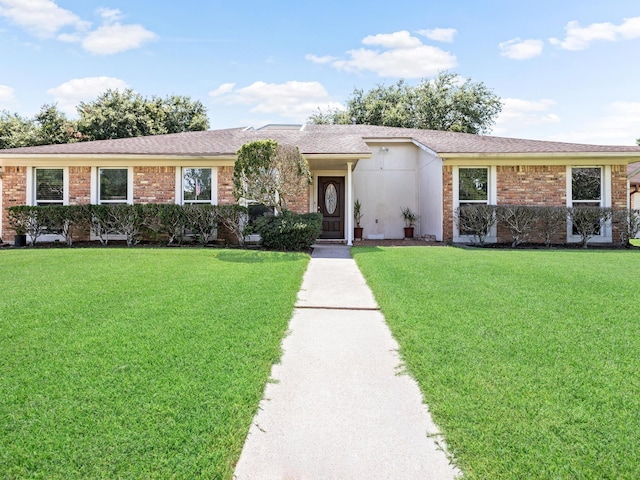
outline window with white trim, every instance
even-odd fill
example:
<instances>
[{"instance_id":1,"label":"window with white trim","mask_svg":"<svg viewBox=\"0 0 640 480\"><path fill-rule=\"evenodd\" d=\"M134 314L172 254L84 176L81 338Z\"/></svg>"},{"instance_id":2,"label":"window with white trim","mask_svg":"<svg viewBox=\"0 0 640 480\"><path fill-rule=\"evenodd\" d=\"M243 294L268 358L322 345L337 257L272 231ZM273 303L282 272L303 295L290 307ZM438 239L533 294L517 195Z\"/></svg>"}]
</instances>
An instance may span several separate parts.
<instances>
[{"instance_id":1,"label":"window with white trim","mask_svg":"<svg viewBox=\"0 0 640 480\"><path fill-rule=\"evenodd\" d=\"M195 203L212 203L212 168L182 168L182 204Z\"/></svg>"},{"instance_id":2,"label":"window with white trim","mask_svg":"<svg viewBox=\"0 0 640 480\"><path fill-rule=\"evenodd\" d=\"M581 207L599 207L603 206L603 192L602 167L571 167L571 185L570 206L578 208ZM574 227L572 227L572 235L578 235ZM601 226L598 226L599 231Z\"/></svg>"},{"instance_id":3,"label":"window with white trim","mask_svg":"<svg viewBox=\"0 0 640 480\"><path fill-rule=\"evenodd\" d=\"M98 199L100 204L113 203L129 203L129 172L128 168L98 168Z\"/></svg>"},{"instance_id":4,"label":"window with white trim","mask_svg":"<svg viewBox=\"0 0 640 480\"><path fill-rule=\"evenodd\" d=\"M44 205L64 205L64 168L36 168L34 178L34 204L39 206Z\"/></svg>"},{"instance_id":5,"label":"window with white trim","mask_svg":"<svg viewBox=\"0 0 640 480\"><path fill-rule=\"evenodd\" d=\"M475 168L467 168L460 167L458 170L458 206L463 207L468 205L481 204L489 204L489 169L485 167ZM460 231L458 235L470 235L472 232ZM460 214L463 215L463 209Z\"/></svg>"}]
</instances>

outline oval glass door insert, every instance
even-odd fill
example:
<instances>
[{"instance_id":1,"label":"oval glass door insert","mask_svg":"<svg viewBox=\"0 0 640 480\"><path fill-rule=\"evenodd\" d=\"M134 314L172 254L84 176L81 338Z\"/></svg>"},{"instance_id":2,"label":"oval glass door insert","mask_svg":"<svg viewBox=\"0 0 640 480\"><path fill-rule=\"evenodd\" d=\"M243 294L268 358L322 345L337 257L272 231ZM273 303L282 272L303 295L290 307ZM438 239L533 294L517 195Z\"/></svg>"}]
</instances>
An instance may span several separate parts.
<instances>
[{"instance_id":1,"label":"oval glass door insert","mask_svg":"<svg viewBox=\"0 0 640 480\"><path fill-rule=\"evenodd\" d=\"M337 205L337 192L335 186L331 183L326 187L325 194L325 207L326 213L332 215L336 211Z\"/></svg>"}]
</instances>

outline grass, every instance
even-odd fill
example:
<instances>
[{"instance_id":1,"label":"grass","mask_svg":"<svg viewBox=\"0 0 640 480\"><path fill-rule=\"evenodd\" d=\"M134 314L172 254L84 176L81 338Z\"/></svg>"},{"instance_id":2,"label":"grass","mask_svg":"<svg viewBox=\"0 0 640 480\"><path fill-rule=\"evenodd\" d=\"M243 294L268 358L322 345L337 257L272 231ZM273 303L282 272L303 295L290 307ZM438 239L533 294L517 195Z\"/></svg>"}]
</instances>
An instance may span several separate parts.
<instances>
[{"instance_id":1,"label":"grass","mask_svg":"<svg viewBox=\"0 0 640 480\"><path fill-rule=\"evenodd\" d=\"M280 347L309 256L297 254L200 249L41 249L0 252L0 473L1 478L73 479L78 478L230 478L273 364L280 358Z\"/></svg>"},{"instance_id":2,"label":"grass","mask_svg":"<svg viewBox=\"0 0 640 480\"><path fill-rule=\"evenodd\" d=\"M522 251L443 248L360 248L352 251L376 297L401 348L407 369L418 381L426 401L466 479L581 478L640 479L640 327L638 305L640 251Z\"/></svg>"}]
</instances>

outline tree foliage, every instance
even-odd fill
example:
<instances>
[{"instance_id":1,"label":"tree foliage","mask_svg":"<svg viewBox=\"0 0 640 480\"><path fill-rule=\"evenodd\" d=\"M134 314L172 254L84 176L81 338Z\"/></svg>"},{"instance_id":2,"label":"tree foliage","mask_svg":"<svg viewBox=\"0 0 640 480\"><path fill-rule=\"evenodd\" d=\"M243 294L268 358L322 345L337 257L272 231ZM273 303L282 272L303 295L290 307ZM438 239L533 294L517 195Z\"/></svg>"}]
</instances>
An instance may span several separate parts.
<instances>
[{"instance_id":1,"label":"tree foliage","mask_svg":"<svg viewBox=\"0 0 640 480\"><path fill-rule=\"evenodd\" d=\"M175 95L164 98L155 97L145 98L131 90L108 90L95 100L88 102L81 102L78 108L79 120L70 119L54 105L45 104L33 118L29 118L5 111L0 111L0 149L44 145L70 143L79 141L109 139L204 130L209 127L206 109L200 101L193 101L188 97Z\"/></svg>"},{"instance_id":2,"label":"tree foliage","mask_svg":"<svg viewBox=\"0 0 640 480\"><path fill-rule=\"evenodd\" d=\"M346 103L346 110L319 110L308 119L311 124L346 124L354 122L360 124L451 131L478 134L489 133L502 107L501 99L481 82L474 82L469 78L463 80L459 75L448 72L442 72L433 80L424 79L416 86L412 86L401 80L390 86L379 85L366 92L356 88Z\"/></svg>"},{"instance_id":3,"label":"tree foliage","mask_svg":"<svg viewBox=\"0 0 640 480\"><path fill-rule=\"evenodd\" d=\"M288 209L288 199L304 193L311 183L312 179L307 160L302 155L297 147L293 146L280 144L276 141L268 139L250 142L243 145L238 151L233 176L234 196L237 201L243 199L249 202L274 206L279 213Z\"/></svg>"},{"instance_id":4,"label":"tree foliage","mask_svg":"<svg viewBox=\"0 0 640 480\"><path fill-rule=\"evenodd\" d=\"M4 111L0 113L0 148L13 148L50 144L71 143L79 140L83 137L77 130L76 122L67 119L63 112L59 111L56 105L45 104L33 118L24 117Z\"/></svg>"},{"instance_id":5,"label":"tree foliage","mask_svg":"<svg viewBox=\"0 0 640 480\"><path fill-rule=\"evenodd\" d=\"M14 148L33 145L33 142L36 137L35 123L31 120L3 110L0 114L0 148Z\"/></svg>"},{"instance_id":6,"label":"tree foliage","mask_svg":"<svg viewBox=\"0 0 640 480\"><path fill-rule=\"evenodd\" d=\"M200 101L193 101L186 97L176 95L162 99L158 97L146 98L130 89L124 91L114 90L108 90L94 101L88 102L81 102L77 109L79 114L78 129L83 135L92 140L99 140L183 132L188 131L199 131L208 129L208 122L205 108Z\"/></svg>"}]
</instances>

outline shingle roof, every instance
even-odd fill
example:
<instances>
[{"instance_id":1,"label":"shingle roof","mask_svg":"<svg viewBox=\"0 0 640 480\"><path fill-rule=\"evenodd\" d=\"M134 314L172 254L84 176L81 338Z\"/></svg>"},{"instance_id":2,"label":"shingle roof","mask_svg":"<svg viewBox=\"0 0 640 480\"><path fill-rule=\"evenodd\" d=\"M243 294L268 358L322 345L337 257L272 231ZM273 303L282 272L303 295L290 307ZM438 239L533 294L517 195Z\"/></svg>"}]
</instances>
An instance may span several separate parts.
<instances>
[{"instance_id":1,"label":"shingle roof","mask_svg":"<svg viewBox=\"0 0 640 480\"><path fill-rule=\"evenodd\" d=\"M17 154L50 155L148 155L177 156L215 156L234 155L244 143L254 140L271 138L283 143L297 145L303 154L370 154L371 150L365 140L391 140L404 139L417 142L440 154L445 154L574 153L628 153L640 156L640 147L630 146L606 146L530 140L439 131L363 125L306 125L300 129L279 129L275 128L257 129L237 128L99 141L0 150L0 157Z\"/></svg>"}]
</instances>

